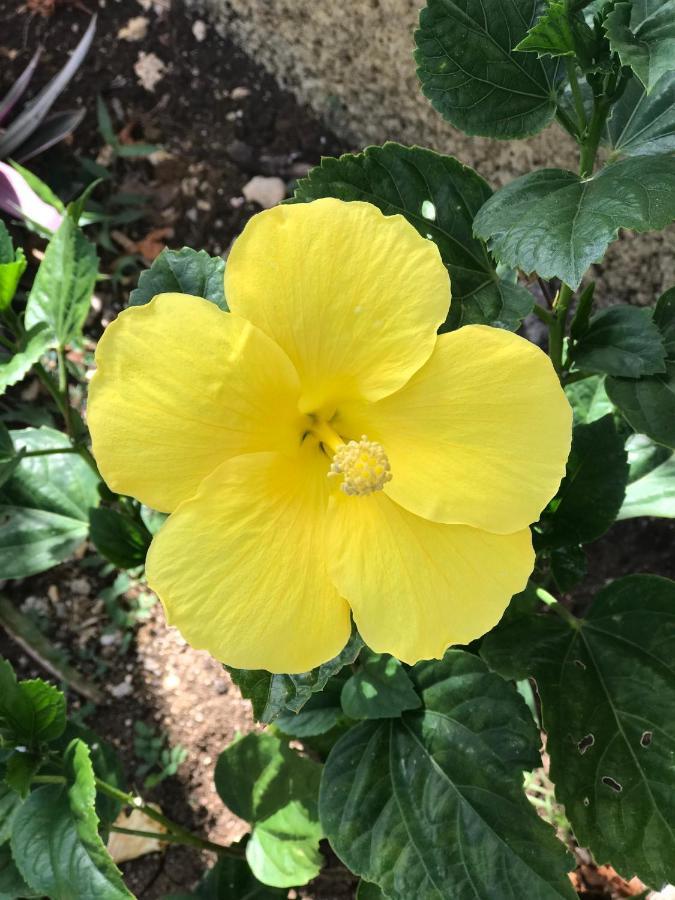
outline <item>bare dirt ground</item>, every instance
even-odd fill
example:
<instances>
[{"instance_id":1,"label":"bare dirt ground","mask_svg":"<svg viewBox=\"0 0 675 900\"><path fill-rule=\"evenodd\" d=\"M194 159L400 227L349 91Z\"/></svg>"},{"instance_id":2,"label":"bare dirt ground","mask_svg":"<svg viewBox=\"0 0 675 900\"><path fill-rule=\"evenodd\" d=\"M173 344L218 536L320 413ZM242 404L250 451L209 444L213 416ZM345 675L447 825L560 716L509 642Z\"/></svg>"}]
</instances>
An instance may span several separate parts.
<instances>
[{"instance_id":1,"label":"bare dirt ground","mask_svg":"<svg viewBox=\"0 0 675 900\"><path fill-rule=\"evenodd\" d=\"M165 245L205 248L212 254L222 254L259 206L244 197L243 188L255 176L280 178L287 190L322 155L347 149L233 45L218 37L208 23L163 0L99 0L97 39L82 69L57 106L85 105L88 113L68 146L56 148L30 164L67 200L88 180L73 158L83 156L115 169L115 190L144 197L145 216L112 234L112 249L104 251L104 268L111 273L127 255L147 265ZM132 636L112 620L110 602L132 605L139 589L134 585L119 600L104 602L115 575L102 572L91 551L81 560L3 587L20 609L31 614L75 666L105 689L106 703L93 708L71 691L69 699L84 721L119 748L131 786L139 786L139 760L132 723L139 720L165 736L169 746L184 746L188 756L176 773L145 794L174 819L218 842L235 841L247 827L224 807L212 786L216 757L238 732L255 728L250 709L220 665L203 652L191 650L174 630L167 628L158 604L135 629ZM38 79L43 82L61 66L89 20L85 7L57 0L0 0L0 20L10 24L0 36L0 89L21 71L39 42L45 46ZM574 599L583 603L611 577L642 570L675 577L675 522L641 521L616 525L604 539L590 548L589 576ZM127 883L137 897L150 900L193 888L209 859L203 853L176 846L122 865ZM97 93L104 97L121 143L145 141L162 147L149 158L114 163L98 130L95 111ZM133 270L102 288L87 328L92 340L125 303L139 273ZM346 900L354 894L354 881L328 853L330 864L324 875L299 895L316 900ZM598 898L631 896L625 884L587 864L578 877L580 896ZM12 660L22 678L45 674L7 635L0 635L0 652ZM39 387L30 383L20 386L25 400L40 405ZM161 76L151 87L153 73Z\"/></svg>"}]
</instances>

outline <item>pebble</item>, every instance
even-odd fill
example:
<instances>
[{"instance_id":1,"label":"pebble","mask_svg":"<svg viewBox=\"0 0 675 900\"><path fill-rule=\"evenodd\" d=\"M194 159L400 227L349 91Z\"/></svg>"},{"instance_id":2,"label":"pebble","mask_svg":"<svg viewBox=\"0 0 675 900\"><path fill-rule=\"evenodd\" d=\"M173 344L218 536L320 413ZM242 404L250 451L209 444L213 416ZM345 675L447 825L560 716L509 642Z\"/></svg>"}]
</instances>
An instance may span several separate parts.
<instances>
[{"instance_id":1,"label":"pebble","mask_svg":"<svg viewBox=\"0 0 675 900\"><path fill-rule=\"evenodd\" d=\"M206 38L207 34L207 27L204 21L200 20L196 20L192 26L192 31L193 35L198 42L202 42Z\"/></svg>"},{"instance_id":2,"label":"pebble","mask_svg":"<svg viewBox=\"0 0 675 900\"><path fill-rule=\"evenodd\" d=\"M272 207L281 202L286 197L286 186L284 182L281 178L274 176L269 177L261 176L255 176L242 188L242 193L247 201L256 203L265 209Z\"/></svg>"},{"instance_id":3,"label":"pebble","mask_svg":"<svg viewBox=\"0 0 675 900\"><path fill-rule=\"evenodd\" d=\"M121 699L132 693L133 689L132 685L125 681L124 681L119 684L110 687L109 690L112 696L116 699Z\"/></svg>"},{"instance_id":4,"label":"pebble","mask_svg":"<svg viewBox=\"0 0 675 900\"><path fill-rule=\"evenodd\" d=\"M231 99L236 100L243 99L251 95L250 89L244 86L238 86L233 88L230 94Z\"/></svg>"}]
</instances>

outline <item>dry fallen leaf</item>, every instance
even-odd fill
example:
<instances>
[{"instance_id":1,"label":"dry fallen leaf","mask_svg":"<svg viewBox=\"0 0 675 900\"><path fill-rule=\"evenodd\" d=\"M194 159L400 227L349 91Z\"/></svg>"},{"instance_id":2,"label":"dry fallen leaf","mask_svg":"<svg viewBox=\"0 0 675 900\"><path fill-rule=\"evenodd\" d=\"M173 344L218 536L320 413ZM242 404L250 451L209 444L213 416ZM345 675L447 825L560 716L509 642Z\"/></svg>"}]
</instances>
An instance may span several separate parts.
<instances>
[{"instance_id":1,"label":"dry fallen leaf","mask_svg":"<svg viewBox=\"0 0 675 900\"><path fill-rule=\"evenodd\" d=\"M167 845L156 838L141 837L113 832L109 837L107 848L115 863L120 863L135 859L146 854L163 850ZM135 830L154 832L162 834L166 832L166 828L162 825L149 817L139 809L134 809L128 814L123 810L115 821L114 826ZM157 812L161 812L160 808L156 805L150 804Z\"/></svg>"},{"instance_id":2,"label":"dry fallen leaf","mask_svg":"<svg viewBox=\"0 0 675 900\"><path fill-rule=\"evenodd\" d=\"M147 34L149 23L149 19L143 16L131 17L126 24L118 32L118 38L130 42L135 42L143 40Z\"/></svg>"}]
</instances>

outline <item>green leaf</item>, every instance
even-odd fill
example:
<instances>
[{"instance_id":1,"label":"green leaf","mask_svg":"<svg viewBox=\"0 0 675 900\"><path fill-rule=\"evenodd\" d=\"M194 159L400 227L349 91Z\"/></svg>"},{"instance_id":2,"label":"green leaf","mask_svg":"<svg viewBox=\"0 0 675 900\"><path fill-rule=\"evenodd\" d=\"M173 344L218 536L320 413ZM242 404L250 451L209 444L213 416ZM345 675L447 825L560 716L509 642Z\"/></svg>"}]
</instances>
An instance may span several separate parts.
<instances>
[{"instance_id":1,"label":"green leaf","mask_svg":"<svg viewBox=\"0 0 675 900\"><path fill-rule=\"evenodd\" d=\"M358 885L356 895L356 900L387 900L386 896L382 891L378 885L365 881L361 880Z\"/></svg>"},{"instance_id":2,"label":"green leaf","mask_svg":"<svg viewBox=\"0 0 675 900\"><path fill-rule=\"evenodd\" d=\"M588 424L612 412L613 406L606 393L603 377L595 375L565 386L565 393L572 408L574 424Z\"/></svg>"},{"instance_id":3,"label":"green leaf","mask_svg":"<svg viewBox=\"0 0 675 900\"><path fill-rule=\"evenodd\" d=\"M246 860L222 856L218 861L207 873L198 886L193 896L202 900L277 900L286 894L265 886L254 877ZM174 900L173 894L166 900Z\"/></svg>"},{"instance_id":4,"label":"green leaf","mask_svg":"<svg viewBox=\"0 0 675 900\"><path fill-rule=\"evenodd\" d=\"M134 568L143 564L153 536L142 522L114 509L101 507L89 510L90 538L99 553L119 568L125 569Z\"/></svg>"},{"instance_id":5,"label":"green leaf","mask_svg":"<svg viewBox=\"0 0 675 900\"><path fill-rule=\"evenodd\" d=\"M628 476L628 464L622 436L618 432L612 417L608 415L591 423L574 427L570 454L565 475L557 495L544 512L535 529L538 546L555 548L567 545L578 545L595 540L605 532L615 520L623 502Z\"/></svg>"},{"instance_id":6,"label":"green leaf","mask_svg":"<svg viewBox=\"0 0 675 900\"><path fill-rule=\"evenodd\" d=\"M549 56L554 57L575 55L575 44L574 35L568 15L565 4L562 0L551 0L550 5L514 49L518 51L532 51L537 53L538 57Z\"/></svg>"},{"instance_id":7,"label":"green leaf","mask_svg":"<svg viewBox=\"0 0 675 900\"><path fill-rule=\"evenodd\" d=\"M632 0L632 2L618 2L605 20L605 29L613 51L619 54L622 65L631 67L643 83L649 93L662 76L675 68L675 0Z\"/></svg>"},{"instance_id":8,"label":"green leaf","mask_svg":"<svg viewBox=\"0 0 675 900\"><path fill-rule=\"evenodd\" d=\"M66 723L65 712L66 708L64 694L53 686L39 679L18 682L10 665L6 660L0 658L0 731L10 744L24 745L35 750L41 743L55 740L62 734Z\"/></svg>"},{"instance_id":9,"label":"green leaf","mask_svg":"<svg viewBox=\"0 0 675 900\"><path fill-rule=\"evenodd\" d=\"M13 820L23 801L19 794L7 785L0 781L0 847L8 841L11 835Z\"/></svg>"},{"instance_id":10,"label":"green leaf","mask_svg":"<svg viewBox=\"0 0 675 900\"><path fill-rule=\"evenodd\" d=\"M63 346L80 337L83 325L87 315L98 272L98 258L94 247L84 236L70 216L65 216L61 225L50 240L27 301L25 319L26 327L30 328L40 322L47 323L53 343Z\"/></svg>"},{"instance_id":11,"label":"green leaf","mask_svg":"<svg viewBox=\"0 0 675 900\"><path fill-rule=\"evenodd\" d=\"M538 732L527 707L513 687L490 673L476 656L453 649L442 660L418 664L413 673L425 706L421 711L404 713L401 719L363 722L352 729L334 745L323 771L320 798L321 820L333 849L353 872L379 885L390 900L460 900L492 896L510 900L576 897L565 873L571 864L564 848L526 800L522 787L522 772L540 765Z\"/></svg>"},{"instance_id":12,"label":"green leaf","mask_svg":"<svg viewBox=\"0 0 675 900\"><path fill-rule=\"evenodd\" d=\"M591 318L588 331L573 345L570 356L579 370L634 378L665 372L665 346L659 330L653 320L652 310L628 306L618 306L601 310Z\"/></svg>"},{"instance_id":13,"label":"green leaf","mask_svg":"<svg viewBox=\"0 0 675 900\"><path fill-rule=\"evenodd\" d=\"M630 476L623 504L617 518L620 520L643 516L675 518L675 455L668 448L655 444L644 435L634 434L629 437L626 443L630 468Z\"/></svg>"},{"instance_id":14,"label":"green leaf","mask_svg":"<svg viewBox=\"0 0 675 900\"><path fill-rule=\"evenodd\" d=\"M178 251L166 249L156 258L149 269L141 273L137 288L131 292L129 306L143 305L160 293L177 292L205 298L227 312L228 308L224 293L224 260L219 257L210 257L205 250L196 251L185 247Z\"/></svg>"},{"instance_id":15,"label":"green leaf","mask_svg":"<svg viewBox=\"0 0 675 900\"><path fill-rule=\"evenodd\" d=\"M344 649L333 659L306 673L286 675L280 674L272 674L263 670L249 670L226 667L232 678L244 697L252 701L254 717L259 721L265 723L272 722L285 708L294 712L299 712L314 693L322 691L331 677L335 675L345 666L355 661L364 643L355 630Z\"/></svg>"},{"instance_id":16,"label":"green leaf","mask_svg":"<svg viewBox=\"0 0 675 900\"><path fill-rule=\"evenodd\" d=\"M609 398L621 412L635 432L646 434L656 442L675 449L675 361L667 361L665 375L655 375L637 380L611 377L606 379L606 388Z\"/></svg>"},{"instance_id":17,"label":"green leaf","mask_svg":"<svg viewBox=\"0 0 675 900\"><path fill-rule=\"evenodd\" d=\"M465 133L505 139L529 137L552 122L556 109L554 84L557 68L556 62L542 61L533 56L514 53L514 48L525 36L544 7L542 3L529 0L465 0L460 4L450 0L428 0L420 15L420 26L415 34L417 71L423 92L442 116Z\"/></svg>"},{"instance_id":18,"label":"green leaf","mask_svg":"<svg viewBox=\"0 0 675 900\"><path fill-rule=\"evenodd\" d=\"M21 248L14 250L11 239L4 223L0 220L0 311L6 309L10 304L14 296L20 279L27 266L25 255Z\"/></svg>"},{"instance_id":19,"label":"green leaf","mask_svg":"<svg viewBox=\"0 0 675 900\"><path fill-rule=\"evenodd\" d=\"M0 900L17 900L17 898L35 898L41 896L41 894L32 890L25 882L21 876L13 860L9 846L0 846Z\"/></svg>"},{"instance_id":20,"label":"green leaf","mask_svg":"<svg viewBox=\"0 0 675 900\"><path fill-rule=\"evenodd\" d=\"M9 387L20 381L30 370L33 366L48 349L51 343L49 328L45 323L38 323L27 331L21 340L19 348L15 353L8 353L4 348L0 348L0 396Z\"/></svg>"},{"instance_id":21,"label":"green leaf","mask_svg":"<svg viewBox=\"0 0 675 900\"><path fill-rule=\"evenodd\" d=\"M100 897L106 900L133 900L133 895L127 890L117 869L99 837L98 822L94 806L96 793L94 775L86 744L76 738L69 746L65 759L67 778L67 785L47 785L32 792L16 815L11 843L14 859L22 875L31 886L49 896L50 900L70 900L74 897Z\"/></svg>"},{"instance_id":22,"label":"green leaf","mask_svg":"<svg viewBox=\"0 0 675 900\"><path fill-rule=\"evenodd\" d=\"M631 78L622 95L612 108L607 124L606 140L617 155L627 156L650 155L672 151L675 147L675 72L665 74L648 95L641 82L635 77Z\"/></svg>"},{"instance_id":23,"label":"green leaf","mask_svg":"<svg viewBox=\"0 0 675 900\"><path fill-rule=\"evenodd\" d=\"M658 300L654 312L654 322L658 328L661 334L663 339L667 357L672 360L675 360L675 286L666 291Z\"/></svg>"},{"instance_id":24,"label":"green leaf","mask_svg":"<svg viewBox=\"0 0 675 900\"><path fill-rule=\"evenodd\" d=\"M0 491L0 521L4 526L0 531L0 570L6 578L22 577L47 569L70 556L87 536L89 509L99 503L98 478L78 455L70 453L24 458ZM11 432L16 447L26 451L71 446L65 435L53 429L43 427L38 429L29 428Z\"/></svg>"},{"instance_id":25,"label":"green leaf","mask_svg":"<svg viewBox=\"0 0 675 900\"><path fill-rule=\"evenodd\" d=\"M599 863L610 863L628 879L636 874L647 884L658 887L675 879L675 795L672 789L672 761L675 754L675 737L672 732L672 711L675 706L675 583L655 576L635 575L614 582L597 595L588 615L576 628L557 616L549 614L522 618L499 626L484 639L480 654L505 678L535 677L538 686L557 800L563 804L580 845L589 848Z\"/></svg>"},{"instance_id":26,"label":"green leaf","mask_svg":"<svg viewBox=\"0 0 675 900\"><path fill-rule=\"evenodd\" d=\"M36 194L46 203L52 206L61 213L65 213L66 209L64 204L45 182L32 172L14 160L9 163L24 179Z\"/></svg>"},{"instance_id":27,"label":"green leaf","mask_svg":"<svg viewBox=\"0 0 675 900\"><path fill-rule=\"evenodd\" d=\"M5 425L0 422L0 488L9 479L19 464L21 459L21 454L16 452L10 434Z\"/></svg>"},{"instance_id":28,"label":"green leaf","mask_svg":"<svg viewBox=\"0 0 675 900\"><path fill-rule=\"evenodd\" d=\"M368 653L362 660L361 669L350 677L342 689L341 700L344 711L351 719L377 719L398 717L403 711L419 708L421 701L401 663L396 659L386 654L376 654Z\"/></svg>"},{"instance_id":29,"label":"green leaf","mask_svg":"<svg viewBox=\"0 0 675 900\"><path fill-rule=\"evenodd\" d=\"M617 236L620 228L629 228L639 232L663 228L675 218L675 163L670 155L627 158L607 166L591 177L583 179L571 172L559 169L544 169L520 177L493 195L477 214L474 224L475 235L487 241L498 260L504 264L547 279L558 278L576 290L591 263L600 261L609 245Z\"/></svg>"},{"instance_id":30,"label":"green leaf","mask_svg":"<svg viewBox=\"0 0 675 900\"><path fill-rule=\"evenodd\" d=\"M418 147L406 147L389 141L380 147L370 147L358 154L345 154L338 158L327 157L296 185L294 199L305 202L328 196L347 201L359 200L371 203L387 215L401 214L424 236L434 241L449 272L452 288L452 303L448 320L442 330L466 324L483 323L514 330L533 307L534 297L516 282L500 278L484 244L472 235L473 217L491 195L490 187L478 174L451 157Z\"/></svg>"},{"instance_id":31,"label":"green leaf","mask_svg":"<svg viewBox=\"0 0 675 900\"><path fill-rule=\"evenodd\" d=\"M264 883L277 887L289 887L306 883L318 873L322 860L317 848L323 833L318 822L317 801L321 766L311 760L300 756L270 733L252 733L238 739L220 754L215 771L216 789L225 803L234 813L253 824L252 836L246 848L247 859L255 876Z\"/></svg>"},{"instance_id":32,"label":"green leaf","mask_svg":"<svg viewBox=\"0 0 675 900\"><path fill-rule=\"evenodd\" d=\"M27 752L20 752L17 748L7 760L5 778L6 782L21 798L25 798L29 793L32 780L42 764L43 760L40 755Z\"/></svg>"},{"instance_id":33,"label":"green leaf","mask_svg":"<svg viewBox=\"0 0 675 900\"><path fill-rule=\"evenodd\" d=\"M332 678L321 692L313 694L299 712L286 711L281 713L274 721L274 728L286 735L299 738L307 738L325 734L345 720L340 701L340 695L345 679L338 676Z\"/></svg>"},{"instance_id":34,"label":"green leaf","mask_svg":"<svg viewBox=\"0 0 675 900\"><path fill-rule=\"evenodd\" d=\"M584 549L578 545L563 546L552 550L550 559L551 573L554 582L559 591L567 592L577 585L586 575L588 562Z\"/></svg>"},{"instance_id":35,"label":"green leaf","mask_svg":"<svg viewBox=\"0 0 675 900\"><path fill-rule=\"evenodd\" d=\"M322 836L322 830L317 818L309 818L305 809L299 802L290 802L267 819L256 825L246 846L246 859L253 873L262 883L277 887L290 887L305 884L318 875L323 863L323 858L319 851L319 842Z\"/></svg>"}]
</instances>

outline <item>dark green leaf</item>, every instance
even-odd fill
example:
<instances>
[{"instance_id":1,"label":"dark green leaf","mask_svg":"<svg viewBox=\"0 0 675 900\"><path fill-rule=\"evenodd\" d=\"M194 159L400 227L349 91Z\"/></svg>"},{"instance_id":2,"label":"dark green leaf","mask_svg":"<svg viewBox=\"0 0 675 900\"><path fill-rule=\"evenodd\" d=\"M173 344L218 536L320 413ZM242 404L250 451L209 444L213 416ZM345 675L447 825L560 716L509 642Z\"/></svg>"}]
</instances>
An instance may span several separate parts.
<instances>
[{"instance_id":1,"label":"dark green leaf","mask_svg":"<svg viewBox=\"0 0 675 900\"><path fill-rule=\"evenodd\" d=\"M604 378L596 375L570 384L565 387L565 393L573 410L574 424L588 424L612 412L613 406L606 393L604 383Z\"/></svg>"},{"instance_id":2,"label":"dark green leaf","mask_svg":"<svg viewBox=\"0 0 675 900\"><path fill-rule=\"evenodd\" d=\"M371 147L358 154L345 154L339 158L325 158L296 187L295 200L309 201L328 196L347 201L360 200L374 204L387 215L402 214L423 236L435 241L450 275L452 288L452 306L445 328L474 323L490 324L514 330L531 310L534 302L533 296L517 283L499 277L484 244L472 235L473 217L491 195L490 187L479 175L453 158L418 147L406 147L390 142L380 147Z\"/></svg>"},{"instance_id":3,"label":"dark green leaf","mask_svg":"<svg viewBox=\"0 0 675 900\"><path fill-rule=\"evenodd\" d=\"M535 51L539 57L548 56L575 56L575 44L574 35L565 4L562 0L551 0L550 4L526 35L514 49L518 51Z\"/></svg>"},{"instance_id":4,"label":"dark green leaf","mask_svg":"<svg viewBox=\"0 0 675 900\"><path fill-rule=\"evenodd\" d=\"M377 719L398 717L403 711L419 708L421 701L402 665L397 659L386 654L373 654L369 653L362 657L361 667L344 685L341 695L342 706L346 714L352 719Z\"/></svg>"},{"instance_id":5,"label":"dark green leaf","mask_svg":"<svg viewBox=\"0 0 675 900\"><path fill-rule=\"evenodd\" d=\"M552 548L587 543L600 537L616 519L624 497L628 474L628 464L622 436L618 433L613 418L609 415L588 424L576 426L573 431L572 445L565 475L557 495L544 513L536 528L539 545Z\"/></svg>"},{"instance_id":6,"label":"dark green leaf","mask_svg":"<svg viewBox=\"0 0 675 900\"><path fill-rule=\"evenodd\" d=\"M13 819L17 812L23 802L19 794L7 785L0 781L0 846L6 843L9 839L11 835Z\"/></svg>"},{"instance_id":7,"label":"dark green leaf","mask_svg":"<svg viewBox=\"0 0 675 900\"><path fill-rule=\"evenodd\" d=\"M246 670L227 667L232 679L246 699L251 700L255 719L266 724L273 721L285 708L298 713L314 693L322 691L331 678L356 659L363 645L360 637L355 630L344 649L334 658L307 673L288 675L272 674L263 670Z\"/></svg>"},{"instance_id":8,"label":"dark green leaf","mask_svg":"<svg viewBox=\"0 0 675 900\"><path fill-rule=\"evenodd\" d=\"M570 545L552 550L550 559L551 573L555 584L559 591L567 592L577 585L586 575L588 562L584 549L580 546Z\"/></svg>"},{"instance_id":9,"label":"dark green leaf","mask_svg":"<svg viewBox=\"0 0 675 900\"><path fill-rule=\"evenodd\" d=\"M252 733L237 740L220 754L216 767L215 782L219 795L232 811L253 824L252 834L246 848L246 857L255 876L264 883L277 887L289 887L306 883L318 874L322 860L317 848L323 833L318 821L317 804L320 770L319 764L297 754L275 736L268 733L256 734Z\"/></svg>"},{"instance_id":10,"label":"dark green leaf","mask_svg":"<svg viewBox=\"0 0 675 900\"><path fill-rule=\"evenodd\" d=\"M540 765L539 735L527 707L514 688L489 672L478 657L453 649L440 661L418 664L414 671L425 709L404 714L401 720L363 722L352 729L333 747L323 773L320 798L321 820L333 848L351 870L381 887L390 900L461 900L485 896L511 900L576 897L565 874L571 863L563 847L525 799L522 787L522 772Z\"/></svg>"},{"instance_id":11,"label":"dark green leaf","mask_svg":"<svg viewBox=\"0 0 675 900\"><path fill-rule=\"evenodd\" d=\"M675 286L664 293L657 302L654 312L654 321L660 332L665 345L666 355L670 360L675 360Z\"/></svg>"},{"instance_id":12,"label":"dark green leaf","mask_svg":"<svg viewBox=\"0 0 675 900\"><path fill-rule=\"evenodd\" d=\"M630 425L636 432L646 434L656 442L675 449L675 361L667 361L665 375L656 375L638 380L612 377L606 380L607 393L611 400L625 417Z\"/></svg>"},{"instance_id":13,"label":"dark green leaf","mask_svg":"<svg viewBox=\"0 0 675 900\"><path fill-rule=\"evenodd\" d=\"M16 452L11 436L5 425L0 422L0 488L9 479L17 467L21 459L21 454Z\"/></svg>"},{"instance_id":14,"label":"dark green leaf","mask_svg":"<svg viewBox=\"0 0 675 900\"><path fill-rule=\"evenodd\" d=\"M675 879L675 795L672 790L672 761L675 754L675 738L672 733L672 711L675 706L675 583L662 578L637 575L616 581L598 595L586 619L576 629L558 616L547 614L501 624L485 638L480 651L491 667L507 678L535 677L542 702L543 719L557 800L562 803L580 844L590 848L598 862L609 862L627 878L635 875L656 888Z\"/></svg>"},{"instance_id":15,"label":"dark green leaf","mask_svg":"<svg viewBox=\"0 0 675 900\"><path fill-rule=\"evenodd\" d=\"M146 555L152 539L152 535L140 520L135 520L125 513L109 508L100 507L89 510L90 538L99 553L119 568L125 569L134 568L144 564Z\"/></svg>"},{"instance_id":16,"label":"dark green leaf","mask_svg":"<svg viewBox=\"0 0 675 900\"><path fill-rule=\"evenodd\" d=\"M30 370L33 366L48 349L50 345L50 331L46 323L38 323L26 332L20 342L19 348L15 353L11 353L0 347L0 395L4 393L7 388L20 381Z\"/></svg>"},{"instance_id":17,"label":"dark green leaf","mask_svg":"<svg viewBox=\"0 0 675 900\"><path fill-rule=\"evenodd\" d=\"M357 888L356 896L356 900L387 900L386 896L378 885L365 881L361 880Z\"/></svg>"},{"instance_id":18,"label":"dark green leaf","mask_svg":"<svg viewBox=\"0 0 675 900\"><path fill-rule=\"evenodd\" d=\"M42 893L33 891L25 882L21 876L13 860L9 846L0 846L0 900L17 900L17 898L33 898L40 897Z\"/></svg>"},{"instance_id":19,"label":"dark green leaf","mask_svg":"<svg viewBox=\"0 0 675 900\"><path fill-rule=\"evenodd\" d=\"M420 16L420 26L415 34L417 70L423 92L442 116L465 133L505 139L527 137L541 130L554 118L556 106L554 85L557 64L513 51L545 7L542 3L529 0L466 0L461 4L448 0L428 0Z\"/></svg>"},{"instance_id":20,"label":"dark green leaf","mask_svg":"<svg viewBox=\"0 0 675 900\"><path fill-rule=\"evenodd\" d=\"M32 780L42 764L42 757L38 754L27 752L22 752L17 749L12 754L7 761L5 776L5 781L21 798L25 798L29 792Z\"/></svg>"},{"instance_id":21,"label":"dark green leaf","mask_svg":"<svg viewBox=\"0 0 675 900\"><path fill-rule=\"evenodd\" d=\"M43 742L53 741L62 734L66 724L65 713L65 698L63 693L53 686L39 679L18 682L10 665L6 660L0 658L0 730L10 744L23 745L33 749Z\"/></svg>"},{"instance_id":22,"label":"dark green leaf","mask_svg":"<svg viewBox=\"0 0 675 900\"><path fill-rule=\"evenodd\" d=\"M607 141L616 154L631 156L664 153L675 149L675 71L663 76L650 93L646 94L644 87L636 77L631 78L622 95L613 107L607 125Z\"/></svg>"},{"instance_id":23,"label":"dark green leaf","mask_svg":"<svg viewBox=\"0 0 675 900\"><path fill-rule=\"evenodd\" d=\"M520 177L493 195L477 214L474 224L475 235L489 242L494 255L504 264L547 279L558 278L576 290L591 263L600 261L609 243L615 239L620 228L629 228L640 232L663 228L675 218L675 161L668 155L624 159L604 168L593 176L583 179L571 172L559 169L544 169Z\"/></svg>"},{"instance_id":24,"label":"dark green leaf","mask_svg":"<svg viewBox=\"0 0 675 900\"><path fill-rule=\"evenodd\" d=\"M67 785L47 785L32 792L15 817L11 846L16 864L26 881L53 900L70 900L74 897L90 898L99 897L109 900L133 900L133 895L126 889L120 874L106 850L98 834L98 821L94 807L96 792L93 772L86 744L76 739L70 745L65 758L67 778Z\"/></svg>"},{"instance_id":25,"label":"dark green leaf","mask_svg":"<svg viewBox=\"0 0 675 900\"><path fill-rule=\"evenodd\" d=\"M617 518L621 520L641 516L675 518L675 454L668 448L655 444L644 435L635 434L630 436L626 444L630 469L630 476L623 504Z\"/></svg>"},{"instance_id":26,"label":"dark green leaf","mask_svg":"<svg viewBox=\"0 0 675 900\"><path fill-rule=\"evenodd\" d=\"M652 90L662 76L675 68L675 0L632 0L632 2L618 2L605 20L605 29L613 51L618 53L623 65L631 67L643 83L648 92Z\"/></svg>"},{"instance_id":27,"label":"dark green leaf","mask_svg":"<svg viewBox=\"0 0 675 900\"><path fill-rule=\"evenodd\" d=\"M325 734L342 722L345 718L340 702L340 695L345 679L338 676L332 678L321 692L313 694L299 712L286 711L281 713L274 721L274 727L286 735L299 738L307 738Z\"/></svg>"},{"instance_id":28,"label":"dark green leaf","mask_svg":"<svg viewBox=\"0 0 675 900\"><path fill-rule=\"evenodd\" d=\"M98 479L86 463L76 454L66 453L24 458L0 492L0 522L4 527L0 529L0 570L6 578L22 577L49 568L67 558L87 537L89 509L99 503ZM39 429L29 428L11 432L16 449L35 450L70 446L68 439L60 432L44 427Z\"/></svg>"},{"instance_id":29,"label":"dark green leaf","mask_svg":"<svg viewBox=\"0 0 675 900\"><path fill-rule=\"evenodd\" d=\"M651 310L628 306L617 306L599 311L590 321L589 328L572 349L571 358L580 370L633 378L665 372L665 349L663 339L653 319Z\"/></svg>"},{"instance_id":30,"label":"dark green leaf","mask_svg":"<svg viewBox=\"0 0 675 900\"><path fill-rule=\"evenodd\" d=\"M210 257L205 250L197 251L185 247L178 251L166 249L156 258L151 267L140 275L138 287L131 292L129 304L133 306L146 304L155 296L161 293L176 292L197 296L211 301L224 310L228 310L224 292L224 260L219 257Z\"/></svg>"},{"instance_id":31,"label":"dark green leaf","mask_svg":"<svg viewBox=\"0 0 675 900\"><path fill-rule=\"evenodd\" d=\"M61 225L50 241L28 297L25 317L26 327L30 328L40 322L47 323L53 343L63 346L80 337L83 325L87 315L98 271L98 258L94 247L84 236L70 216L65 216Z\"/></svg>"}]
</instances>

